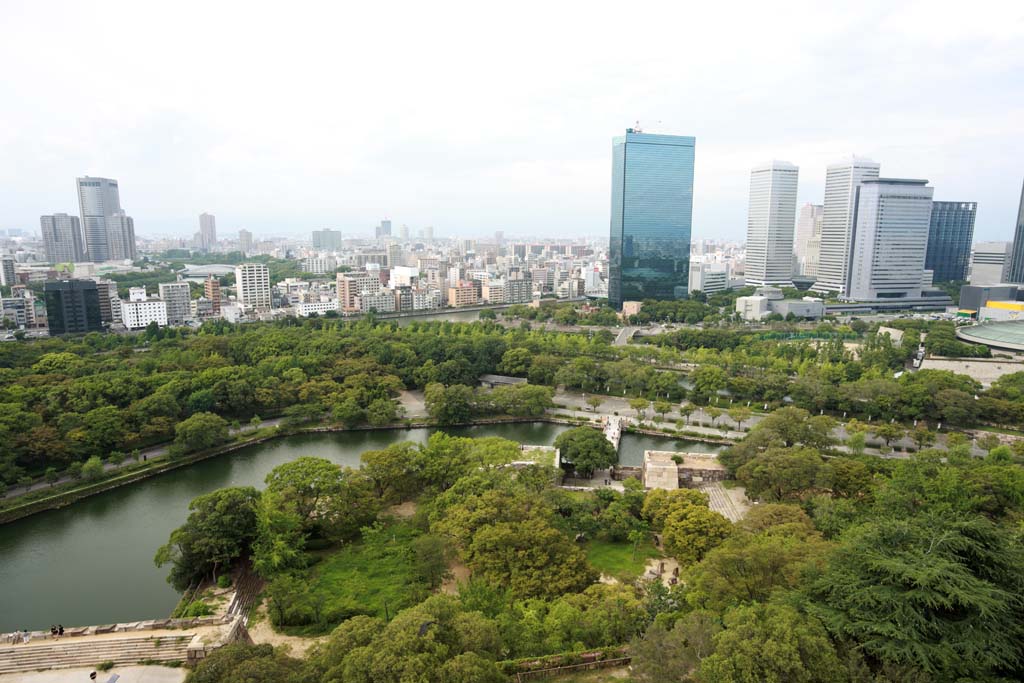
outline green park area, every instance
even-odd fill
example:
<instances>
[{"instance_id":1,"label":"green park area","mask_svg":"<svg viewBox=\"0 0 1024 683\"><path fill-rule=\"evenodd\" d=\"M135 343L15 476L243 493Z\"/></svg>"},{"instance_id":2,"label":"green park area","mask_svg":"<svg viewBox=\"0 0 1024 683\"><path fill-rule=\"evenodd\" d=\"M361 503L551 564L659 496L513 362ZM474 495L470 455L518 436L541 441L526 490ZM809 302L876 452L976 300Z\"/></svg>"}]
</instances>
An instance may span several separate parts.
<instances>
[{"instance_id":1,"label":"green park area","mask_svg":"<svg viewBox=\"0 0 1024 683\"><path fill-rule=\"evenodd\" d=\"M634 580L642 575L649 560L664 557L661 553L648 538L635 546L631 543L623 543L596 539L587 542L584 549L589 564L603 574L624 581Z\"/></svg>"}]
</instances>

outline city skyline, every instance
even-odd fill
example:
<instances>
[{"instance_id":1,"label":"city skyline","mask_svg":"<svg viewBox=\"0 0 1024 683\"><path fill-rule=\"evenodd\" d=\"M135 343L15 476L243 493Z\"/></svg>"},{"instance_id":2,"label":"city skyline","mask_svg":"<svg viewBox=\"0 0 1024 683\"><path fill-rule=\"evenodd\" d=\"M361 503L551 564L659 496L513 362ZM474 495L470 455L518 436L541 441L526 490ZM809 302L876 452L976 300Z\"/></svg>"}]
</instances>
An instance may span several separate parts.
<instances>
[{"instance_id":1,"label":"city skyline","mask_svg":"<svg viewBox=\"0 0 1024 683\"><path fill-rule=\"evenodd\" d=\"M433 224L439 237L483 234L599 236L607 223L607 137L637 121L649 132L691 134L702 140L694 192L693 235L743 238L747 169L764 158L787 158L802 169L797 203L821 203L826 164L850 153L880 159L894 176L927 175L941 195L978 202L977 239L1011 239L1022 175L1024 93L1017 85L1023 67L1021 10L1011 7L954 7L866 2L847 9L800 5L793 22L767 7L751 7L745 27L732 26L727 8L658 8L659 21L611 56L604 47L620 33L620 16L600 9L546 8L543 27L518 12L500 34L450 21L446 12L410 6L400 14L363 6L342 18L333 7L314 17L301 10L281 16L251 11L244 32L223 30L237 18L225 8L204 9L204 22L194 27L184 6L157 36L131 29L151 20L145 6L20 6L5 17L0 53L22 66L2 76L11 96L5 109L0 228L38 228L39 216L75 212L68 180L86 174L120 179L140 236L190 236L201 210L217 214L223 235L244 227L257 234L304 235L317 228L338 228L348 235L368 235L382 215L415 228ZM114 65L116 88L96 92L77 58L97 28L120 35L121 41L88 45L95 59ZM210 49L185 55L172 48L175 34L190 34ZM265 36L305 35L269 55L257 49ZM682 15L697 29L681 48L669 37ZM939 109L919 92L957 92L957 98ZM328 39L338 22L361 27L344 41ZM752 27L772 32L774 48L765 53ZM30 39L42 30L51 38L44 55ZM526 38L538 46L529 55L508 47ZM587 30L565 34L582 19ZM255 93L278 92L269 102Z\"/></svg>"}]
</instances>

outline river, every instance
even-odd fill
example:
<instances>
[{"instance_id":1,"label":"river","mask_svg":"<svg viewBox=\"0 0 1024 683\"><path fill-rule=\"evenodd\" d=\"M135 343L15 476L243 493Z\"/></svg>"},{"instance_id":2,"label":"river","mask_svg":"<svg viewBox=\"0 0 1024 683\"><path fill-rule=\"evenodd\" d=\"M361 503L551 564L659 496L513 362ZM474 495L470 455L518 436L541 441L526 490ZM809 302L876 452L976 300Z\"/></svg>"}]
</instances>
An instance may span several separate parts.
<instances>
[{"instance_id":1,"label":"river","mask_svg":"<svg viewBox=\"0 0 1024 683\"><path fill-rule=\"evenodd\" d=\"M18 629L46 629L53 623L75 626L168 617L179 596L165 581L168 567L155 568L152 559L156 550L187 517L190 499L221 487L250 485L262 488L264 479L273 467L305 455L319 456L347 466L358 467L360 453L405 440L425 442L432 430L414 429L307 434L278 439L219 456L76 502L62 509L46 511L0 527L0 633ZM527 444L548 445L569 426L539 422L453 428L446 431L459 436L499 436ZM620 445L620 462L625 465L639 465L645 449L715 452L721 448L711 444L640 435L625 434Z\"/></svg>"}]
</instances>

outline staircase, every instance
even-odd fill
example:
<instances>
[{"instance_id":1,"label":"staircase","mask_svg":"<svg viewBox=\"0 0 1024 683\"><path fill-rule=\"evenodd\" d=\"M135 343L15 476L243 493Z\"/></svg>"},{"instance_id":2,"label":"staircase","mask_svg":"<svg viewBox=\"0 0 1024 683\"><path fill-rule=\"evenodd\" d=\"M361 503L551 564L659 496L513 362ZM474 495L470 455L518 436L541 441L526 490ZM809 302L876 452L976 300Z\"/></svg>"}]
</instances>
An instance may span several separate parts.
<instances>
[{"instance_id":1,"label":"staircase","mask_svg":"<svg viewBox=\"0 0 1024 683\"><path fill-rule=\"evenodd\" d=\"M120 666L133 665L141 661L182 662L187 661L187 650L194 633L182 633L173 635L153 636L129 636L122 638L67 638L50 643L33 645L0 646L0 675L19 672L78 667L94 667L102 662L111 661Z\"/></svg>"}]
</instances>

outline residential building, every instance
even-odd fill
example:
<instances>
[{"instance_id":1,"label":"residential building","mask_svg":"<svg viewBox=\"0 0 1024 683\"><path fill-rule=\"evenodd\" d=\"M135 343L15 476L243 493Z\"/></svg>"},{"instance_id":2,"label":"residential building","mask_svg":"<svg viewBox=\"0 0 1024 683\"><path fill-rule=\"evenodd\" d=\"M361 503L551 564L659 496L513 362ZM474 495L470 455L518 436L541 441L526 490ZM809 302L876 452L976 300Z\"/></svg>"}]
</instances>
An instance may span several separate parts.
<instances>
[{"instance_id":1,"label":"residential building","mask_svg":"<svg viewBox=\"0 0 1024 683\"><path fill-rule=\"evenodd\" d=\"M123 211L117 211L106 216L105 221L107 232L107 254L108 260L130 260L134 261L137 257L137 251L133 219Z\"/></svg>"},{"instance_id":2,"label":"residential building","mask_svg":"<svg viewBox=\"0 0 1024 683\"><path fill-rule=\"evenodd\" d=\"M142 329L155 322L158 327L164 327L168 324L167 307L166 302L158 298L148 298L144 287L129 288L129 301L121 301L121 322L128 329Z\"/></svg>"},{"instance_id":3,"label":"residential building","mask_svg":"<svg viewBox=\"0 0 1024 683\"><path fill-rule=\"evenodd\" d=\"M179 281L180 282L159 283L159 297L166 303L166 325L183 325L191 319L191 291L189 282Z\"/></svg>"},{"instance_id":4,"label":"residential building","mask_svg":"<svg viewBox=\"0 0 1024 683\"><path fill-rule=\"evenodd\" d=\"M691 291L698 291L707 294L712 294L725 291L730 289L730 273L728 263L706 263L694 260L690 262L689 277L689 284Z\"/></svg>"},{"instance_id":5,"label":"residential building","mask_svg":"<svg viewBox=\"0 0 1024 683\"><path fill-rule=\"evenodd\" d=\"M121 304L116 283L108 280L97 280L96 283L102 323L121 322Z\"/></svg>"},{"instance_id":6,"label":"residential building","mask_svg":"<svg viewBox=\"0 0 1024 683\"><path fill-rule=\"evenodd\" d=\"M818 292L835 292L842 296L848 292L850 252L852 245L856 191L862 181L879 178L880 164L868 159L853 157L848 160L827 167L817 278L812 290Z\"/></svg>"},{"instance_id":7,"label":"residential building","mask_svg":"<svg viewBox=\"0 0 1024 683\"><path fill-rule=\"evenodd\" d=\"M1024 284L1024 184L1022 188L1016 223L1014 241L1010 252L1006 276L1006 281L1010 283L1020 284Z\"/></svg>"},{"instance_id":8,"label":"residential building","mask_svg":"<svg viewBox=\"0 0 1024 683\"><path fill-rule=\"evenodd\" d=\"M240 306L245 310L269 310L272 306L269 272L268 267L262 263L248 263L239 265L235 269L237 299Z\"/></svg>"},{"instance_id":9,"label":"residential building","mask_svg":"<svg viewBox=\"0 0 1024 683\"><path fill-rule=\"evenodd\" d=\"M342 234L340 230L326 229L312 231L312 248L319 251L338 251L342 249Z\"/></svg>"},{"instance_id":10,"label":"residential building","mask_svg":"<svg viewBox=\"0 0 1024 683\"><path fill-rule=\"evenodd\" d=\"M208 252L213 250L217 243L215 216L204 212L199 217L200 230L199 233L199 248L203 251Z\"/></svg>"},{"instance_id":11,"label":"residential building","mask_svg":"<svg viewBox=\"0 0 1024 683\"><path fill-rule=\"evenodd\" d=\"M414 299L412 286L408 285L400 285L393 288L395 300L395 311L400 312L414 311Z\"/></svg>"},{"instance_id":12,"label":"residential building","mask_svg":"<svg viewBox=\"0 0 1024 683\"><path fill-rule=\"evenodd\" d=\"M794 239L795 274L811 277L816 275L817 265L824 205L818 205L811 203L807 203L802 206L797 220ZM815 273L807 273L807 264L809 260L813 260Z\"/></svg>"},{"instance_id":13,"label":"residential building","mask_svg":"<svg viewBox=\"0 0 1024 683\"><path fill-rule=\"evenodd\" d=\"M432 288L426 289L413 289L413 310L417 311L422 310L431 310L440 308L442 303L442 295L441 290Z\"/></svg>"},{"instance_id":14,"label":"residential building","mask_svg":"<svg viewBox=\"0 0 1024 683\"><path fill-rule=\"evenodd\" d=\"M49 332L51 336L103 331L104 328L100 314L100 307L96 282L90 280L71 279L58 281L49 281L45 283L44 290Z\"/></svg>"},{"instance_id":15,"label":"residential building","mask_svg":"<svg viewBox=\"0 0 1024 683\"><path fill-rule=\"evenodd\" d=\"M15 260L14 256L9 255L0 256L0 285L11 287L17 284L15 265Z\"/></svg>"},{"instance_id":16,"label":"residential building","mask_svg":"<svg viewBox=\"0 0 1024 683\"><path fill-rule=\"evenodd\" d=\"M126 228L126 221L118 220L116 225L108 230L107 217L114 215L123 215L120 202L118 181L111 179L85 176L76 179L81 221L87 258L95 263L113 259L110 253L111 230L115 231L114 240L122 251L127 238L115 232ZM134 252L134 233L131 240Z\"/></svg>"},{"instance_id":17,"label":"residential building","mask_svg":"<svg viewBox=\"0 0 1024 683\"><path fill-rule=\"evenodd\" d=\"M933 188L927 186L927 180L879 178L862 180L856 189L855 197L854 234L852 238L849 283L845 298L856 301L902 298L920 298L930 225Z\"/></svg>"},{"instance_id":18,"label":"residential building","mask_svg":"<svg viewBox=\"0 0 1024 683\"><path fill-rule=\"evenodd\" d=\"M533 284L531 279L528 275L521 273L510 273L505 280L505 289L504 291L505 303L513 304L522 303L530 303L533 299Z\"/></svg>"},{"instance_id":19,"label":"residential building","mask_svg":"<svg viewBox=\"0 0 1024 683\"><path fill-rule=\"evenodd\" d=\"M308 273L319 274L324 274L333 273L337 267L337 260L333 257L312 256L303 259L303 270Z\"/></svg>"},{"instance_id":20,"label":"residential building","mask_svg":"<svg viewBox=\"0 0 1024 683\"><path fill-rule=\"evenodd\" d=\"M976 202L960 202L934 201L932 205L930 229L925 264L925 268L933 271L933 282L965 281L967 277L977 206Z\"/></svg>"},{"instance_id":21,"label":"residential building","mask_svg":"<svg viewBox=\"0 0 1024 683\"><path fill-rule=\"evenodd\" d=\"M480 303L479 283L475 283L470 281L462 281L455 285L448 287L448 305L451 307L460 307L476 305Z\"/></svg>"},{"instance_id":22,"label":"residential building","mask_svg":"<svg viewBox=\"0 0 1024 683\"><path fill-rule=\"evenodd\" d=\"M360 312L367 313L372 311L380 313L394 312L396 309L396 302L395 293L390 290L379 290L375 292L365 291L356 297L356 306Z\"/></svg>"},{"instance_id":23,"label":"residential building","mask_svg":"<svg viewBox=\"0 0 1024 683\"><path fill-rule=\"evenodd\" d=\"M982 286L998 285L1007 282L1007 271L1010 259L1012 243L997 241L995 242L982 242L974 244L971 252L968 279L971 285Z\"/></svg>"},{"instance_id":24,"label":"residential building","mask_svg":"<svg viewBox=\"0 0 1024 683\"><path fill-rule=\"evenodd\" d=\"M0 301L0 320L6 319L15 325L20 328L25 328L29 323L31 301L19 296L13 297L3 297Z\"/></svg>"},{"instance_id":25,"label":"residential building","mask_svg":"<svg viewBox=\"0 0 1024 683\"><path fill-rule=\"evenodd\" d=\"M794 227L799 167L784 161L772 161L752 169L751 174L748 215L745 280L747 284L762 286L792 286L794 243Z\"/></svg>"},{"instance_id":26,"label":"residential building","mask_svg":"<svg viewBox=\"0 0 1024 683\"><path fill-rule=\"evenodd\" d=\"M219 316L221 311L221 305L222 301L221 292L221 288L219 280L210 273L204 283L204 298L210 302L210 309L213 316Z\"/></svg>"},{"instance_id":27,"label":"residential building","mask_svg":"<svg viewBox=\"0 0 1024 683\"><path fill-rule=\"evenodd\" d=\"M337 312L339 308L338 301L333 299L325 301L305 302L301 302L294 305L295 312L298 317L306 317L315 314L322 316L332 311Z\"/></svg>"},{"instance_id":28,"label":"residential building","mask_svg":"<svg viewBox=\"0 0 1024 683\"><path fill-rule=\"evenodd\" d=\"M238 234L239 250L246 255L252 254L254 245L253 240L253 236L251 232L245 229L239 229Z\"/></svg>"},{"instance_id":29,"label":"residential building","mask_svg":"<svg viewBox=\"0 0 1024 683\"><path fill-rule=\"evenodd\" d=\"M684 298L688 296L689 255L692 217L695 137L647 134L628 128L626 135L613 140L612 165L611 231L609 246L609 301L617 310L628 300Z\"/></svg>"},{"instance_id":30,"label":"residential building","mask_svg":"<svg viewBox=\"0 0 1024 683\"><path fill-rule=\"evenodd\" d=\"M341 310L347 312L355 312L361 310L356 297L366 294L377 294L382 289L379 274L360 271L346 273L340 273L336 276L337 298Z\"/></svg>"},{"instance_id":31,"label":"residential building","mask_svg":"<svg viewBox=\"0 0 1024 683\"><path fill-rule=\"evenodd\" d=\"M79 217L62 213L40 216L41 231L47 262L52 264L67 263L83 261L85 256L82 240L81 226Z\"/></svg>"}]
</instances>

